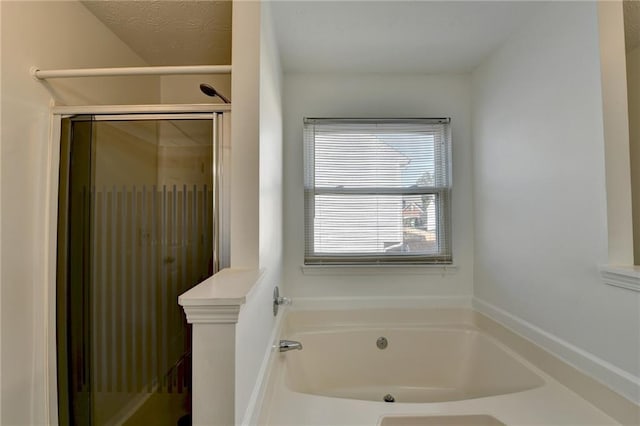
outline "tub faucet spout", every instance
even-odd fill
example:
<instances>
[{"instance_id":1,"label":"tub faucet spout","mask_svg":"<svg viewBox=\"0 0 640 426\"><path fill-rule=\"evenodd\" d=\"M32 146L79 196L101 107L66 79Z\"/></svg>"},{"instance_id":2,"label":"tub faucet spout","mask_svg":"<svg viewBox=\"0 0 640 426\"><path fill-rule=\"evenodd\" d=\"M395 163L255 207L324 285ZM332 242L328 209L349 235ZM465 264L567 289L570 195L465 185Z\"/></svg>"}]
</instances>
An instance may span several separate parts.
<instances>
[{"instance_id":1,"label":"tub faucet spout","mask_svg":"<svg viewBox=\"0 0 640 426\"><path fill-rule=\"evenodd\" d=\"M300 342L287 340L280 340L279 343L279 351L282 352L286 352L292 350L302 350L303 348L302 344Z\"/></svg>"}]
</instances>

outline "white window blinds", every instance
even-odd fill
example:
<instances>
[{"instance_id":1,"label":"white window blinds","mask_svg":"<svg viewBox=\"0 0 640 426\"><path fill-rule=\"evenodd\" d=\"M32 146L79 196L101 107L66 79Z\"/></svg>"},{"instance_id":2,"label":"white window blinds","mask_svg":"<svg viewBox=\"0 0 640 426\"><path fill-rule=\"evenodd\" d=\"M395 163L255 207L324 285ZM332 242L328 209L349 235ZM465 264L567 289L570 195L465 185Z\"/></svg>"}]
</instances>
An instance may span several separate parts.
<instances>
[{"instance_id":1,"label":"white window blinds","mask_svg":"<svg viewBox=\"0 0 640 426\"><path fill-rule=\"evenodd\" d=\"M449 119L304 119L305 170L305 264L440 263L451 263L450 201L451 183L451 151Z\"/></svg>"}]
</instances>

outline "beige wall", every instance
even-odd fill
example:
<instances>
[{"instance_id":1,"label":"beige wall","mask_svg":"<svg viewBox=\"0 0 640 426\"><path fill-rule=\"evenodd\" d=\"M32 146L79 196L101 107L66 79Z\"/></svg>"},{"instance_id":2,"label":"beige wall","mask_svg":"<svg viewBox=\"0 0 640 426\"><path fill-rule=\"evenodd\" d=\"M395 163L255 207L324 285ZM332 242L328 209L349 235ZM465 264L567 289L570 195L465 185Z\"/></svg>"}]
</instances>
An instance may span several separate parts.
<instances>
[{"instance_id":1,"label":"beige wall","mask_svg":"<svg viewBox=\"0 0 640 426\"><path fill-rule=\"evenodd\" d=\"M159 99L159 80L155 78L129 78L72 79L40 83L31 78L27 71L32 65L45 69L95 67L139 66L147 65L77 1L47 2L0 1L2 50L1 81L2 104L1 139L2 249L1 294L1 385L2 424L44 424L48 422L46 368L49 355L47 345L47 319L46 290L43 286L44 277L46 229L45 204L47 198L49 117L49 105L54 95L59 104L85 104L154 103Z\"/></svg>"},{"instance_id":2,"label":"beige wall","mask_svg":"<svg viewBox=\"0 0 640 426\"><path fill-rule=\"evenodd\" d=\"M231 267L253 269L259 266L258 240L259 228L259 172L260 70L260 1L238 1L233 3L233 12L232 61L234 70L232 75L233 113L231 117L231 196L230 200L231 218L230 228L231 242Z\"/></svg>"},{"instance_id":3,"label":"beige wall","mask_svg":"<svg viewBox=\"0 0 640 426\"><path fill-rule=\"evenodd\" d=\"M231 267L257 269L259 265L259 209L260 205L259 186L260 172L259 168L260 142L259 130L260 116L260 77L261 3L256 1L233 2L233 18L232 59L234 70L232 77L233 103L233 112L231 118L231 143L230 246L230 255ZM260 299L254 297L243 307L236 330L235 379L235 422L241 421L249 401L256 377L247 373L259 370L266 346L257 344L266 340L270 334L272 321L264 323L260 315L265 300L261 294ZM266 285L263 279L262 288Z\"/></svg>"},{"instance_id":4,"label":"beige wall","mask_svg":"<svg viewBox=\"0 0 640 426\"><path fill-rule=\"evenodd\" d=\"M199 87L200 83L206 83L211 85L220 93L231 100L231 74L218 74L216 75L196 75L174 76L163 76L160 78L161 82L162 103L224 103L218 96L213 98L203 94Z\"/></svg>"},{"instance_id":5,"label":"beige wall","mask_svg":"<svg viewBox=\"0 0 640 426\"><path fill-rule=\"evenodd\" d=\"M207 185L211 187L213 169L212 164L213 159L212 138L213 126L211 120L204 121L180 120L158 122L157 161L157 184L161 186L166 185L169 189L173 184L180 188L184 185Z\"/></svg>"},{"instance_id":6,"label":"beige wall","mask_svg":"<svg viewBox=\"0 0 640 426\"><path fill-rule=\"evenodd\" d=\"M640 46L632 51L627 53L627 82L628 98L629 120L629 136L631 165L632 193L634 240L634 257L636 265L640 265Z\"/></svg>"},{"instance_id":7,"label":"beige wall","mask_svg":"<svg viewBox=\"0 0 640 426\"><path fill-rule=\"evenodd\" d=\"M135 185L139 187L143 184L149 186L156 184L158 175L158 123L154 121L115 121L111 122L99 121L94 123L92 136L95 142L94 165L95 187L100 190L104 188L110 189L114 186L118 187Z\"/></svg>"},{"instance_id":8,"label":"beige wall","mask_svg":"<svg viewBox=\"0 0 640 426\"><path fill-rule=\"evenodd\" d=\"M282 186L282 72L268 2L262 2L259 7L259 15L252 15L254 28L259 30L258 46L259 75L252 74L250 78L258 78L259 90L255 93L259 106L258 136L256 150L259 154L259 176L255 177L259 189L258 208L254 213L259 225L259 233L253 236L254 242L258 244L259 265L264 271L264 278L254 290L253 296L243 308L237 328L236 422L242 421L245 414L250 414L252 392L257 381L261 380L260 369L266 353L268 353L271 345L270 339L275 320L272 311L271 303L274 286L279 285L282 290L282 255L283 249ZM234 102L233 114L243 120ZM253 3L253 7L258 8L257 3Z\"/></svg>"}]
</instances>

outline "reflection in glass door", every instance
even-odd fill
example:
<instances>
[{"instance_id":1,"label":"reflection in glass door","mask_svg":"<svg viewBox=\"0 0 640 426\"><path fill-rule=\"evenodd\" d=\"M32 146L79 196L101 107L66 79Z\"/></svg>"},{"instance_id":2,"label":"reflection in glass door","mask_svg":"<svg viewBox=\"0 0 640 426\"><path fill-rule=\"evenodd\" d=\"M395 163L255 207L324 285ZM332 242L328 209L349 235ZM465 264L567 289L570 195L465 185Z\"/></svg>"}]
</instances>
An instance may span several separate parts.
<instances>
[{"instance_id":1,"label":"reflection in glass door","mask_svg":"<svg viewBox=\"0 0 640 426\"><path fill-rule=\"evenodd\" d=\"M217 240L214 211L218 195L214 189L215 129L222 118L217 113L185 116L76 116L62 120L58 240L57 323L59 417L62 425L181 425L190 424L191 341L189 329L177 301L179 295L217 271Z\"/></svg>"}]
</instances>

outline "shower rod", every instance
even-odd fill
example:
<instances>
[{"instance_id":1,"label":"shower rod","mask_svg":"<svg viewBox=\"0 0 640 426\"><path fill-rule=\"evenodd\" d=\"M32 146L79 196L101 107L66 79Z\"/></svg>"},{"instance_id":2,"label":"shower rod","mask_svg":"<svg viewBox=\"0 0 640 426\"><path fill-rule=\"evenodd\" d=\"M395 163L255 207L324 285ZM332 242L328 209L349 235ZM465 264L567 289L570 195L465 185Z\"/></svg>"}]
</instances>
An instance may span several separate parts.
<instances>
[{"instance_id":1,"label":"shower rod","mask_svg":"<svg viewBox=\"0 0 640 426\"><path fill-rule=\"evenodd\" d=\"M232 65L194 65L192 66L166 66L144 67L95 68L77 69L41 70L35 66L30 69L30 73L36 80L44 80L52 78L96 77L148 75L195 75L218 74L227 74L231 73Z\"/></svg>"}]
</instances>

